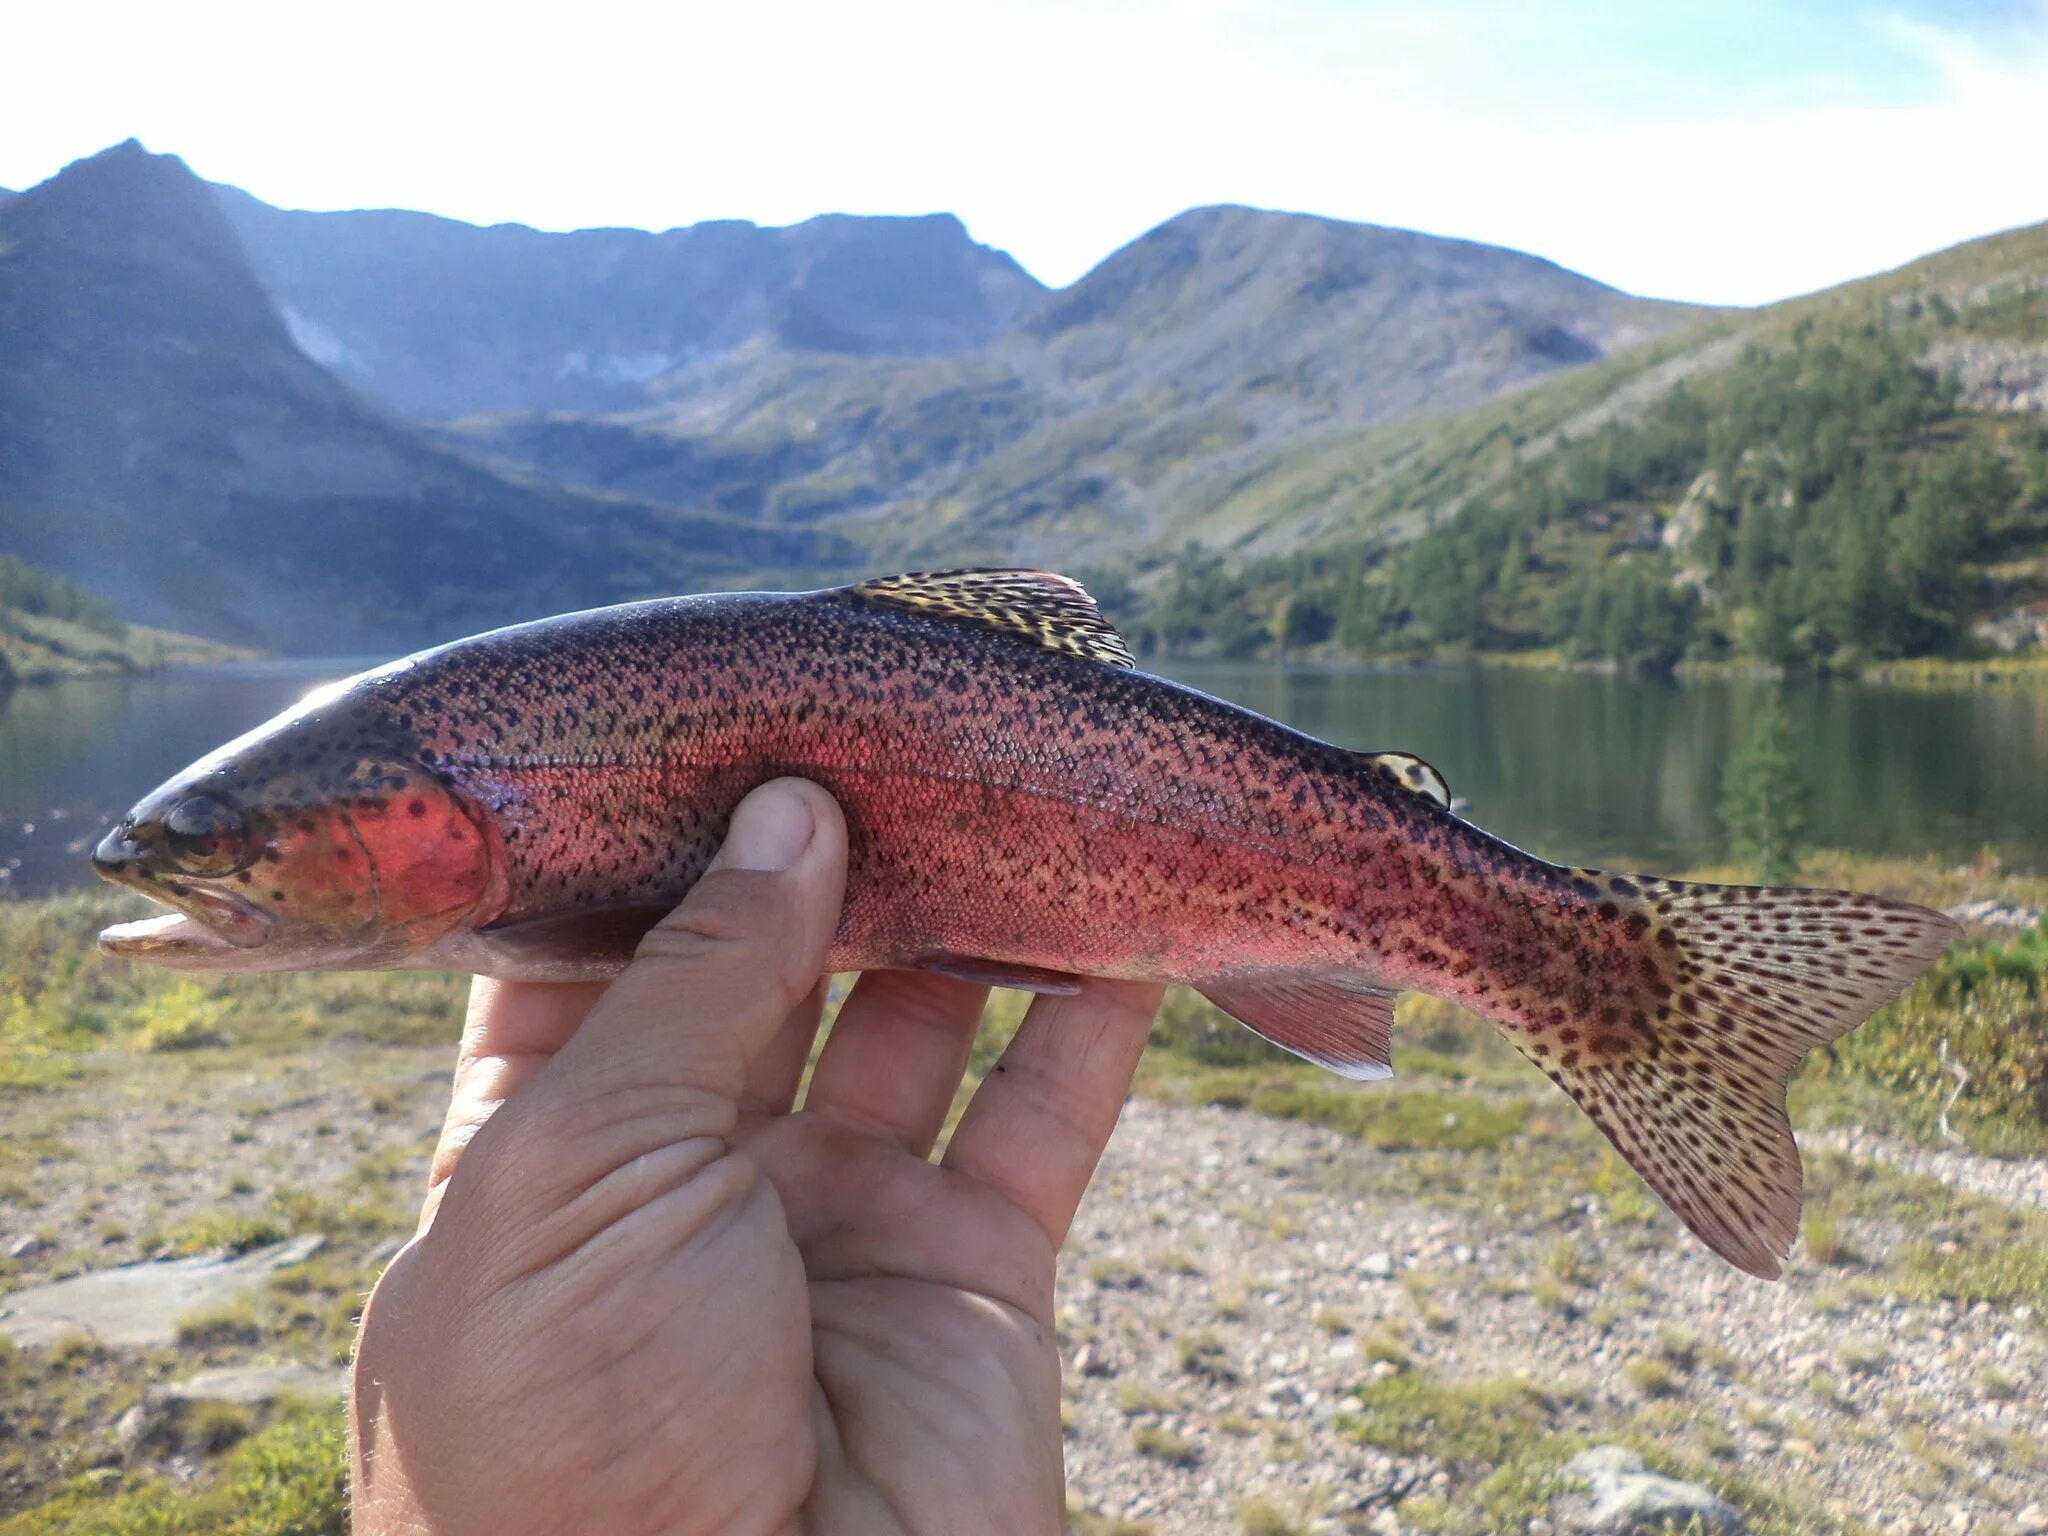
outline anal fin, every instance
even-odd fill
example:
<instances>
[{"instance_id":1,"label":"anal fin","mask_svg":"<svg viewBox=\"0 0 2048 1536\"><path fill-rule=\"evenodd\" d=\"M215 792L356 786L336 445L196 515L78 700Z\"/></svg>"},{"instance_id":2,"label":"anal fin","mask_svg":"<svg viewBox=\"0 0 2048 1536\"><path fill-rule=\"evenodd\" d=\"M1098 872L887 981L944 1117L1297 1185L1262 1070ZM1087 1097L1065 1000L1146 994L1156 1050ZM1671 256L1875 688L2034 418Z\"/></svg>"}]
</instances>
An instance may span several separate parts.
<instances>
[{"instance_id":1,"label":"anal fin","mask_svg":"<svg viewBox=\"0 0 2048 1536\"><path fill-rule=\"evenodd\" d=\"M1201 983L1198 989L1210 1002L1264 1038L1299 1057L1358 1081L1391 1077L1391 1030L1397 993L1351 973L1339 971L1263 971Z\"/></svg>"}]
</instances>

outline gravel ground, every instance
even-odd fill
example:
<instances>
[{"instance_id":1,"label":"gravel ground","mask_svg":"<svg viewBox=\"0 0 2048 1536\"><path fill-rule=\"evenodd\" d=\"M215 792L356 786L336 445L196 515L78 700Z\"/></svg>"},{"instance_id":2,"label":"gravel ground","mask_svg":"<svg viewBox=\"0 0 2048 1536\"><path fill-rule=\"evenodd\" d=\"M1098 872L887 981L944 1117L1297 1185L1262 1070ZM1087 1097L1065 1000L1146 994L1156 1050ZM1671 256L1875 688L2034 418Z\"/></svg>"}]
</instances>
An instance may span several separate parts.
<instances>
[{"instance_id":1,"label":"gravel ground","mask_svg":"<svg viewBox=\"0 0 2048 1536\"><path fill-rule=\"evenodd\" d=\"M1062 1261L1059 1328L1067 1365L1069 1490L1075 1507L1159 1536L1262 1529L1244 1506L1264 1503L1301 1531L1424 1530L1430 1504L1469 1525L1484 1468L1374 1448L1345 1427L1362 1390L1525 1379L1542 1393L1530 1435L1630 1439L1733 1474L1781 1501L1776 1524L1994 1536L2048 1529L2048 1333L2029 1310L1908 1300L1884 1294L1886 1256L1914 1236L1874 1218L1853 1227L1854 1261L1797 1259L1779 1286L1731 1271L1619 1184L1602 1196L1560 1194L1547 1212L1495 1198L1482 1171L1530 1154L1519 1140L1485 1153L1387 1153L1309 1124L1141 1099L1130 1104ZM406 1208L443 1101L448 1050L342 1045L313 1058L177 1072L143 1063L13 1103L8 1133L47 1158L15 1157L16 1189L0 1234L40 1233L48 1245L5 1266L7 1287L145 1257L147 1234L226 1210L258 1215L281 1186ZM1910 1170L2010 1205L2041 1210L2044 1168L1842 1136L1824 1143L1843 1157ZM124 1403L111 1391L91 1412L110 1423ZM31 1485L15 1484L0 1510L32 1500ZM1596 1189L1590 1162L1574 1176Z\"/></svg>"},{"instance_id":2,"label":"gravel ground","mask_svg":"<svg viewBox=\"0 0 2048 1536\"><path fill-rule=\"evenodd\" d=\"M1916 1146L1866 1132L1822 1132L1801 1137L1805 1151L1837 1151L1853 1159L1937 1179L1953 1188L2018 1209L2048 1210L2048 1162L2024 1159L2006 1160L1983 1158L1964 1151Z\"/></svg>"},{"instance_id":3,"label":"gravel ground","mask_svg":"<svg viewBox=\"0 0 2048 1536\"><path fill-rule=\"evenodd\" d=\"M1807 1509L1889 1533L2030 1530L2048 1502L2048 1464L2041 1461L2048 1341L2029 1311L1839 1298L1830 1272L1803 1259L1775 1286L1723 1267L1660 1215L1647 1234L1585 1214L1569 1225L1577 1275L1568 1296L1501 1293L1557 1269L1556 1236L1375 1191L1392 1156L1317 1128L1238 1112L1140 1102L1131 1104L1070 1244L1060 1312L1072 1402L1069 1474L1076 1505L1142 1523L1156 1534L1237 1531L1245 1501L1270 1503L1308 1530L1403 1530L1391 1506L1410 1491L1460 1498L1454 1468L1370 1449L1342 1429L1342 1413L1360 1383L1412 1371L1442 1382L1524 1376L1557 1398L1550 1428L1594 1432L1620 1422L1674 1449L1697 1450ZM1963 1160L1941 1153L1939 1168L1987 1194L2010 1182L2038 1194L2041 1164L1983 1164L1962 1180ZM1237 1380L1192 1373L1182 1363L1188 1339L1216 1343ZM1630 1362L1666 1358L1674 1328L1693 1335L1694 1364L1659 1376ZM1135 1436L1147 1426L1189 1446L1185 1461L1139 1449ZM2015 1436L2028 1450L1990 1449Z\"/></svg>"}]
</instances>

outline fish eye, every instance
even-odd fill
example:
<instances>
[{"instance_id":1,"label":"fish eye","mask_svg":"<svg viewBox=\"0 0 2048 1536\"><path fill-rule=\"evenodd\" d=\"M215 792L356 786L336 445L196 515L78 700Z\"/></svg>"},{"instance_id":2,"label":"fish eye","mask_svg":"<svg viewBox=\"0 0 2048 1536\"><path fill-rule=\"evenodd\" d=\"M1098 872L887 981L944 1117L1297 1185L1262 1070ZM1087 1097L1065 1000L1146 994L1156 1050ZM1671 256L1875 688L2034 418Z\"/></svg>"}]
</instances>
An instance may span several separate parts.
<instances>
[{"instance_id":1,"label":"fish eye","mask_svg":"<svg viewBox=\"0 0 2048 1536\"><path fill-rule=\"evenodd\" d=\"M229 804L213 796L201 794L188 797L174 804L163 819L161 844L169 862L182 873L198 876L221 876L234 873L248 863L248 841L242 817Z\"/></svg>"}]
</instances>

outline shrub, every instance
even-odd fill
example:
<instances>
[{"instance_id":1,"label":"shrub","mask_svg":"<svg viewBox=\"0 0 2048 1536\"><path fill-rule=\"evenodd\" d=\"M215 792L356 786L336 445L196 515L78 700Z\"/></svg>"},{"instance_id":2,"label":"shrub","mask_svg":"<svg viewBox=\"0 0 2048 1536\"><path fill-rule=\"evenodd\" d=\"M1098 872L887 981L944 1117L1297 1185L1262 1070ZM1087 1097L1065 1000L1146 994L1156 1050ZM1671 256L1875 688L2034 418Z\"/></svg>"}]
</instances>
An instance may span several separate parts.
<instances>
[{"instance_id":1,"label":"shrub","mask_svg":"<svg viewBox=\"0 0 2048 1536\"><path fill-rule=\"evenodd\" d=\"M1905 998L1814 1057L1809 1070L1817 1077L1866 1082L1894 1095L1919 1129L1931 1128L1954 1097L1951 1119L1955 1130L1994 1149L2038 1148L2048 1129L2048 933L2037 929L2007 944L1951 950Z\"/></svg>"}]
</instances>

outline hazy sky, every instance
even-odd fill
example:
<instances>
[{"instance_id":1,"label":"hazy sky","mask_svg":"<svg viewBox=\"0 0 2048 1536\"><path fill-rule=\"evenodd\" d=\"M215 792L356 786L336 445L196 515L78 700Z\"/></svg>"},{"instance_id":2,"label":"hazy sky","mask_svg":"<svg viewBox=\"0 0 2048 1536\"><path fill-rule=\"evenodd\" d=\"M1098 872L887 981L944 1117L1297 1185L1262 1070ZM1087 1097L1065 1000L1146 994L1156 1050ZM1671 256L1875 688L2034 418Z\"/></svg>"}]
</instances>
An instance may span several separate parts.
<instances>
[{"instance_id":1,"label":"hazy sky","mask_svg":"<svg viewBox=\"0 0 2048 1536\"><path fill-rule=\"evenodd\" d=\"M978 239L1006 248L1046 282L1068 283L1115 247L1183 208L1226 200L1404 226L1525 248L1636 292L1706 301L1763 302L1879 269L1974 235L2048 218L2048 0L1908 0L1870 5L1803 0L740 0L639 5L583 0L537 9L513 3L115 4L13 6L0 24L0 185L22 188L128 135L282 206L408 206L480 222L667 227L717 216L789 223L819 212L958 212Z\"/></svg>"}]
</instances>

